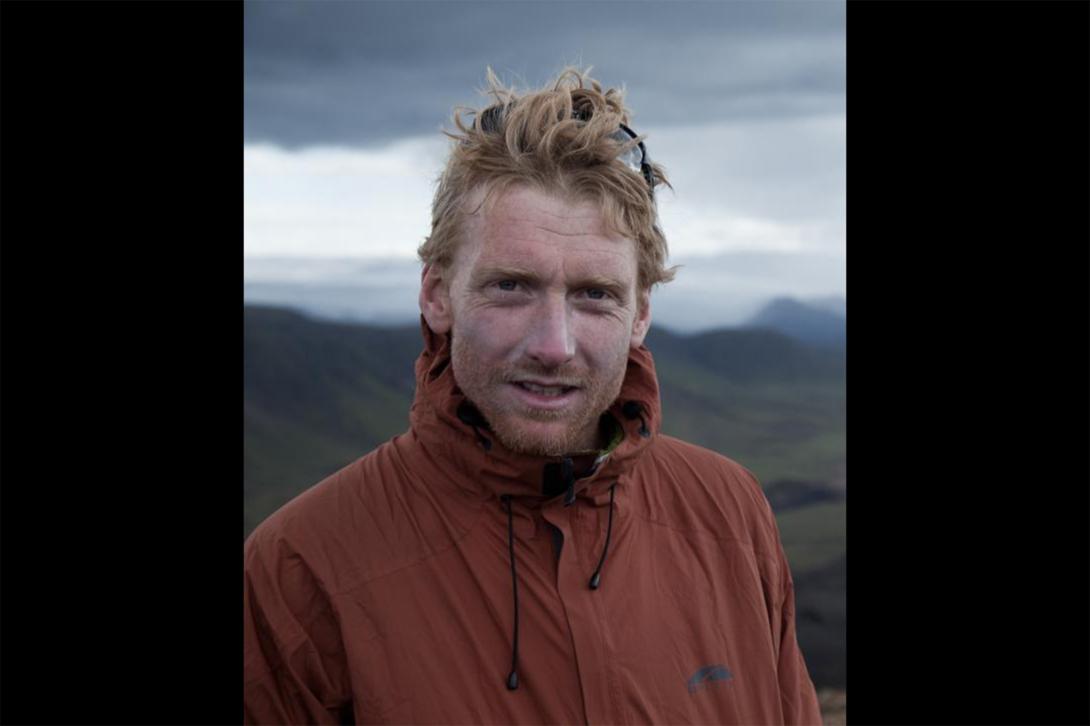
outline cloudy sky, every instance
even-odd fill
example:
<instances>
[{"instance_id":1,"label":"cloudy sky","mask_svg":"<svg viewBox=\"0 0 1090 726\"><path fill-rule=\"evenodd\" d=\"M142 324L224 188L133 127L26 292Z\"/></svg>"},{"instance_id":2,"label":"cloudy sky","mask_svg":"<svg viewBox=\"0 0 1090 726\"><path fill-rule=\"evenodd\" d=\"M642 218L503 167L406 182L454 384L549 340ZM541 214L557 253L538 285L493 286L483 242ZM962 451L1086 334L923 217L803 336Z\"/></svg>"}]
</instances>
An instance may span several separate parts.
<instances>
[{"instance_id":1,"label":"cloudy sky","mask_svg":"<svg viewBox=\"0 0 1090 726\"><path fill-rule=\"evenodd\" d=\"M246 296L253 301L292 301L329 314L380 320L414 320L419 269L414 251L428 232L430 202L449 142L442 135L454 105L479 105L487 65L506 82L538 88L566 65L593 66L592 75L608 86L624 86L635 129L646 136L649 154L665 167L675 189L659 195L660 214L674 263L683 265L676 280L654 292L655 320L682 330L738 323L775 295L811 298L845 294L845 11L843 2L313 2L266 0L245 4L244 176Z\"/></svg>"}]
</instances>

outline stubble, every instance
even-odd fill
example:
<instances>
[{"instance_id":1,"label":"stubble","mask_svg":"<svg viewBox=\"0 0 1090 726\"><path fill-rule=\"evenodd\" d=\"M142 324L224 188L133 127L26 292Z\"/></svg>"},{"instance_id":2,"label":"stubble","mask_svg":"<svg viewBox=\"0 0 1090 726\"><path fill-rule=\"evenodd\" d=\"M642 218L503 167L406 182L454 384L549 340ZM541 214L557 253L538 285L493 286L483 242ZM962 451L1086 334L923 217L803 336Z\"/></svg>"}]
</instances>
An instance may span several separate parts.
<instances>
[{"instance_id":1,"label":"stubble","mask_svg":"<svg viewBox=\"0 0 1090 726\"><path fill-rule=\"evenodd\" d=\"M494 435L506 448L519 453L540 456L561 456L598 447L598 420L617 398L623 385L627 362L627 350L618 353L606 368L590 371L573 366L546 369L531 363L490 366L476 356L474 348L452 335L452 366L455 379L461 390L487 420ZM512 381L526 378L579 382L582 400L574 409L546 410L515 401L500 392ZM538 427L535 423L559 423L568 422L561 426Z\"/></svg>"}]
</instances>

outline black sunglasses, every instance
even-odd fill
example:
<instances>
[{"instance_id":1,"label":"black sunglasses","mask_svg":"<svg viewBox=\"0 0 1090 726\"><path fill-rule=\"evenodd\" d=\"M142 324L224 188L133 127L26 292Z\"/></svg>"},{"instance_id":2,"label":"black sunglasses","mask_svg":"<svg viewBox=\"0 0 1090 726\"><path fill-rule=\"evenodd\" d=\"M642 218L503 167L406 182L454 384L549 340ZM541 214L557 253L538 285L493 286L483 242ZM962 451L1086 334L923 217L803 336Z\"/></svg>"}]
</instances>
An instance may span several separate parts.
<instances>
[{"instance_id":1,"label":"black sunglasses","mask_svg":"<svg viewBox=\"0 0 1090 726\"><path fill-rule=\"evenodd\" d=\"M621 153L618 158L629 168L642 175L646 182L652 199L654 199L654 178L649 157L643 142L638 140L637 145ZM501 119L507 107L503 106L492 106L482 111L477 120L479 128L487 133L495 133L499 128ZM611 134L611 138L623 143L639 137L631 128L622 123L617 131Z\"/></svg>"}]
</instances>

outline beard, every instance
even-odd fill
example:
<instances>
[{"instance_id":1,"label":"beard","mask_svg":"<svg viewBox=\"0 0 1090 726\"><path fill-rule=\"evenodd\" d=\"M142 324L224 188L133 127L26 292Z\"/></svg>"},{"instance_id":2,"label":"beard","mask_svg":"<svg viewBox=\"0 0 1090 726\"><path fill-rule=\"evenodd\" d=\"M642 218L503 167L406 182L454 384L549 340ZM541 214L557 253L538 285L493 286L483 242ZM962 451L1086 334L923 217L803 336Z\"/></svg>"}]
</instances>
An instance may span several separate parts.
<instances>
[{"instance_id":1,"label":"beard","mask_svg":"<svg viewBox=\"0 0 1090 726\"><path fill-rule=\"evenodd\" d=\"M605 366L592 370L573 364L547 369L529 360L516 364L489 364L479 358L475 347L452 334L451 347L453 375L458 386L484 417L497 439L510 450L522 454L553 457L599 448L598 419L612 404L620 393L627 368L627 347L613 355ZM554 381L578 388L577 397L570 405L558 410L543 409L519 400L510 390L512 381L525 379Z\"/></svg>"}]
</instances>

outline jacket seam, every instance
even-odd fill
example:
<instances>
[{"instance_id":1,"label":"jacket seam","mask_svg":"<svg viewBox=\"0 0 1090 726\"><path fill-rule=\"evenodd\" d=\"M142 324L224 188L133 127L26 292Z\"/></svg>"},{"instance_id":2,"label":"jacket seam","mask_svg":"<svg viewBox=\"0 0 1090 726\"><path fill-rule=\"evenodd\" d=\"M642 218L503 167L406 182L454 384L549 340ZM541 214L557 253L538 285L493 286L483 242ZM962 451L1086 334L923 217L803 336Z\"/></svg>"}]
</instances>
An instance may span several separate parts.
<instances>
[{"instance_id":1,"label":"jacket seam","mask_svg":"<svg viewBox=\"0 0 1090 726\"><path fill-rule=\"evenodd\" d=\"M709 538L721 542L731 542L740 544L748 548L756 555L776 562L777 556L755 547L748 541L735 537L721 536L709 531L692 529L684 529L668 523L656 520L642 514L634 513L636 517L650 524L668 529L684 536L695 535Z\"/></svg>"},{"instance_id":2,"label":"jacket seam","mask_svg":"<svg viewBox=\"0 0 1090 726\"><path fill-rule=\"evenodd\" d=\"M404 570L417 566L454 548L475 530L484 514L485 507L482 503L476 516L471 524L467 526L464 532L451 539L449 543L439 549L432 550L417 559L371 577L364 579L349 586L344 587L330 593L330 598L339 597L363 587L370 585L384 578L398 573Z\"/></svg>"}]
</instances>

